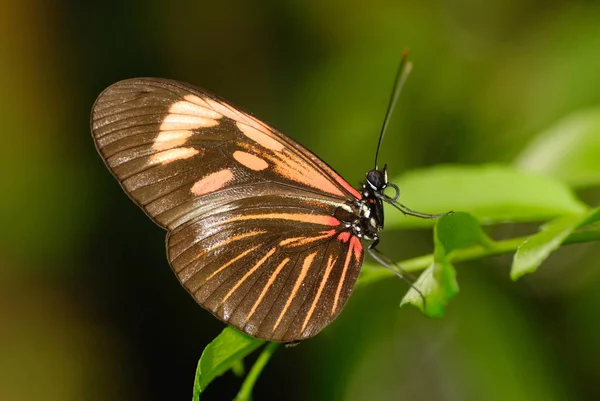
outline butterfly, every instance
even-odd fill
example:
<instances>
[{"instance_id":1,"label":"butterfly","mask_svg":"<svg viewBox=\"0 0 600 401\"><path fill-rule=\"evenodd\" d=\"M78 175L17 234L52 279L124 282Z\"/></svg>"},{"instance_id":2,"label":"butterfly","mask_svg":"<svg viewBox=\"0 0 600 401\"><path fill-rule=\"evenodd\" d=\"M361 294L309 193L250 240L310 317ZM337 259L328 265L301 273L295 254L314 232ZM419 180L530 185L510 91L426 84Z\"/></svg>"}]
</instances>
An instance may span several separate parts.
<instances>
[{"instance_id":1,"label":"butterfly","mask_svg":"<svg viewBox=\"0 0 600 401\"><path fill-rule=\"evenodd\" d=\"M371 169L366 176L366 182L357 190L323 161L299 143L258 119L205 90L177 81L153 78L134 78L115 83L101 93L92 108L91 131L98 151L107 166L127 194L156 224L167 230L166 245L169 264L182 285L198 303L222 321L256 338L291 343L314 336L338 316L349 298L359 274L365 251L362 242L370 242L368 252L387 267L391 262L375 249L384 223L383 202L390 203L407 214L425 218L438 217L413 211L398 203L399 189L388 180L386 167ZM397 99L401 87L400 68L393 99ZM377 155L393 103L389 106L377 151ZM396 190L393 197L384 194L387 187Z\"/></svg>"}]
</instances>

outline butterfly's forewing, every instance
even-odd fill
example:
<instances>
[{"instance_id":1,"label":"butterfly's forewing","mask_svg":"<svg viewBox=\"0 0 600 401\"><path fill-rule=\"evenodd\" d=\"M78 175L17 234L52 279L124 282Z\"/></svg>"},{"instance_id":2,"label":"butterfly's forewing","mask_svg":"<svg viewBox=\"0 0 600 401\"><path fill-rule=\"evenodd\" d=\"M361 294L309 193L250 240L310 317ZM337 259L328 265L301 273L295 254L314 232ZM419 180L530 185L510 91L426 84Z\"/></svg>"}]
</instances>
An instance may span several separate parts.
<instances>
[{"instance_id":1,"label":"butterfly's forewing","mask_svg":"<svg viewBox=\"0 0 600 401\"><path fill-rule=\"evenodd\" d=\"M167 244L170 263L180 281L199 303L222 320L254 336L271 340L294 341L314 335L337 316L350 294L362 263L362 246L344 223L356 218L352 206L360 194L316 156L283 134L201 89L174 81L147 78L122 81L106 89L98 98L92 112L92 130L98 151L130 197L159 225L169 230Z\"/></svg>"}]
</instances>

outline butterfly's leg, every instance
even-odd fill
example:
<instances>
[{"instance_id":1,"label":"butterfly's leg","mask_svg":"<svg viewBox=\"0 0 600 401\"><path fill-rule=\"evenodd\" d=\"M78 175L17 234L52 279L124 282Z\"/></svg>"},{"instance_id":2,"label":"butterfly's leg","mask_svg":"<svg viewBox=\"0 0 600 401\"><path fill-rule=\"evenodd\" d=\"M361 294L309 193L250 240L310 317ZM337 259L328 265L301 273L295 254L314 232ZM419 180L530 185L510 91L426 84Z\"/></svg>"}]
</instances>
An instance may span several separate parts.
<instances>
[{"instance_id":1,"label":"butterfly's leg","mask_svg":"<svg viewBox=\"0 0 600 401\"><path fill-rule=\"evenodd\" d=\"M423 309L426 310L426 300L423 294L407 277L411 277L414 281L414 277L403 269L396 263L373 246L369 246L368 251L370 256L378 262L392 272L409 285L419 294L423 301ZM377 245L375 242L373 244Z\"/></svg>"}]
</instances>

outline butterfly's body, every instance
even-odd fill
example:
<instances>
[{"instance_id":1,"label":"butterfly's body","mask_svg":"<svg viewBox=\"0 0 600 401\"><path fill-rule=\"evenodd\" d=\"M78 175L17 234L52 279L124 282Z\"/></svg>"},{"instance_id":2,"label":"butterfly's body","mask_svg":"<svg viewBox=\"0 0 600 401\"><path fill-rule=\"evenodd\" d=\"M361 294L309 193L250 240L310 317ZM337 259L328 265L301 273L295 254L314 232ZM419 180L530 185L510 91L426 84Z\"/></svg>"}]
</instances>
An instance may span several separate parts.
<instances>
[{"instance_id":1,"label":"butterfly's body","mask_svg":"<svg viewBox=\"0 0 600 401\"><path fill-rule=\"evenodd\" d=\"M93 135L98 151L127 194L160 226L168 230L166 245L169 263L181 283L197 302L223 321L255 337L275 341L294 342L315 335L337 317L351 294L365 256L361 239L370 242L369 251L374 251L383 225L383 201L395 203L399 190L387 181L386 168L369 170L364 185L357 191L323 161L289 137L208 92L188 84L164 79L140 78L118 82L105 90L93 106L91 122ZM396 189L396 197L392 199L383 194L388 185ZM380 256L374 255L376 259L388 265Z\"/></svg>"}]
</instances>

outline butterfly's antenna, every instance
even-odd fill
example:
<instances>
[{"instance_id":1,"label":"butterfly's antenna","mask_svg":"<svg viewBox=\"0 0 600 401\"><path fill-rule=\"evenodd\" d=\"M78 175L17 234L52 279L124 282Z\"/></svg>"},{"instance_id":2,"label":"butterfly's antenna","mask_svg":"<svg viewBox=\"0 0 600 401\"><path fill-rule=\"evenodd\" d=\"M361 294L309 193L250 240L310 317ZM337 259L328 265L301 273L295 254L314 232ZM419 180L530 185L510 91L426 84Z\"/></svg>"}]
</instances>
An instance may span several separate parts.
<instances>
[{"instance_id":1,"label":"butterfly's antenna","mask_svg":"<svg viewBox=\"0 0 600 401\"><path fill-rule=\"evenodd\" d=\"M383 138L389 122L392 113L395 108L396 103L406 80L412 68L412 63L407 61L409 50L404 50L396 76L394 85L394 89L391 96L390 102L389 102L381 132L379 138L375 158L375 169L378 170L378 157Z\"/></svg>"}]
</instances>

